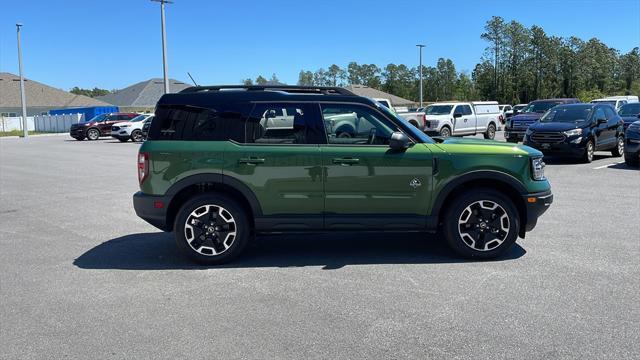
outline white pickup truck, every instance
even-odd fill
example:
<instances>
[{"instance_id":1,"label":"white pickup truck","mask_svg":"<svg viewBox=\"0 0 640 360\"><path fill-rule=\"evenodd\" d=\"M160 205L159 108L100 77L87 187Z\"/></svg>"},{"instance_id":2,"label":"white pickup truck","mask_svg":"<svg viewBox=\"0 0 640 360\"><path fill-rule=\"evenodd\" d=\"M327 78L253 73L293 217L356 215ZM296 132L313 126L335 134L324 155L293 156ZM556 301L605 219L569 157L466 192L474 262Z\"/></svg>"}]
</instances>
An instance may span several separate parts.
<instances>
[{"instance_id":1,"label":"white pickup truck","mask_svg":"<svg viewBox=\"0 0 640 360\"><path fill-rule=\"evenodd\" d=\"M450 102L436 103L426 106L424 120L424 132L441 136L442 137L472 135L482 133L486 139L494 139L496 131L501 127L500 117L502 113L499 108L498 102L492 101L486 101L484 102Z\"/></svg>"}]
</instances>

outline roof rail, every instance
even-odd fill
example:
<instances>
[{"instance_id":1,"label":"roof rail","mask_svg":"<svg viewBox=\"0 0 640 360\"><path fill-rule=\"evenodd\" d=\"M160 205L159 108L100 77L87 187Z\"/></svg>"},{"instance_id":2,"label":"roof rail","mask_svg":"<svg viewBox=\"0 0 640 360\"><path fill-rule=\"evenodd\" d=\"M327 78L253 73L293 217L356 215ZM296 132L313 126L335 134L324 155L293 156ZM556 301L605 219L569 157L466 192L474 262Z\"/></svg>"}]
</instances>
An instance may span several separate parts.
<instances>
[{"instance_id":1,"label":"roof rail","mask_svg":"<svg viewBox=\"0 0 640 360\"><path fill-rule=\"evenodd\" d=\"M236 89L250 91L265 91L269 90L280 91L291 93L311 93L329 95L344 95L355 96L356 94L344 88L340 87L312 86L301 86L279 85L217 85L215 86L195 86L184 89L180 93L211 92Z\"/></svg>"}]
</instances>

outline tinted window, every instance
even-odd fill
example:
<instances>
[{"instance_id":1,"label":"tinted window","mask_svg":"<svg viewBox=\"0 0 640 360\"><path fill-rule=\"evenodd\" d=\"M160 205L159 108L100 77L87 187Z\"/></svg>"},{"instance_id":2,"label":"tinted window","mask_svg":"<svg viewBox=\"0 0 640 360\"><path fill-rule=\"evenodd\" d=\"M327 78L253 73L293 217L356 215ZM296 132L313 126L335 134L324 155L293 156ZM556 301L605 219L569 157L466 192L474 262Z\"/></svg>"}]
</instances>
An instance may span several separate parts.
<instances>
[{"instance_id":1,"label":"tinted window","mask_svg":"<svg viewBox=\"0 0 640 360\"><path fill-rule=\"evenodd\" d=\"M586 105L582 106L559 106L552 109L547 112L540 120L542 122L578 122L587 121L592 111L592 106Z\"/></svg>"},{"instance_id":2,"label":"tinted window","mask_svg":"<svg viewBox=\"0 0 640 360\"><path fill-rule=\"evenodd\" d=\"M618 113L622 116L634 116L639 114L640 112L640 103L633 103L631 104L627 104L621 107Z\"/></svg>"},{"instance_id":3,"label":"tinted window","mask_svg":"<svg viewBox=\"0 0 640 360\"><path fill-rule=\"evenodd\" d=\"M559 101L540 101L538 102L533 102L528 105L523 111L525 113L543 113L555 106L563 103Z\"/></svg>"},{"instance_id":4,"label":"tinted window","mask_svg":"<svg viewBox=\"0 0 640 360\"><path fill-rule=\"evenodd\" d=\"M601 108L603 107L598 107L595 111L593 118L593 120L606 119L606 116L604 110Z\"/></svg>"},{"instance_id":5,"label":"tinted window","mask_svg":"<svg viewBox=\"0 0 640 360\"><path fill-rule=\"evenodd\" d=\"M606 106L608 107L604 107L604 110L606 115L606 119L608 120L613 118L617 115L616 114L613 108Z\"/></svg>"},{"instance_id":6,"label":"tinted window","mask_svg":"<svg viewBox=\"0 0 640 360\"><path fill-rule=\"evenodd\" d=\"M327 139L329 144L371 145L388 145L392 133L398 130L397 126L377 112L364 106L350 105L339 105L327 104L322 106L322 110L323 118L327 132Z\"/></svg>"},{"instance_id":7,"label":"tinted window","mask_svg":"<svg viewBox=\"0 0 640 360\"><path fill-rule=\"evenodd\" d=\"M425 113L428 115L446 115L450 114L453 107L453 105L431 105L427 107L426 106Z\"/></svg>"},{"instance_id":8,"label":"tinted window","mask_svg":"<svg viewBox=\"0 0 640 360\"><path fill-rule=\"evenodd\" d=\"M280 104L274 103L264 104L260 103L255 105L254 109L246 124L246 143L273 144L313 144L324 143L324 135L323 130L317 117L317 105L307 104Z\"/></svg>"},{"instance_id":9,"label":"tinted window","mask_svg":"<svg viewBox=\"0 0 640 360\"><path fill-rule=\"evenodd\" d=\"M465 115L470 115L472 114L472 110L470 106L468 105L463 105L462 108L462 114Z\"/></svg>"},{"instance_id":10,"label":"tinted window","mask_svg":"<svg viewBox=\"0 0 640 360\"><path fill-rule=\"evenodd\" d=\"M232 122L241 123L241 119L239 114L231 113L226 113L222 114L215 110L182 105L162 105L156 109L155 117L152 123L149 135L149 139L156 140L181 140L222 141L228 139L225 127L225 122Z\"/></svg>"}]
</instances>

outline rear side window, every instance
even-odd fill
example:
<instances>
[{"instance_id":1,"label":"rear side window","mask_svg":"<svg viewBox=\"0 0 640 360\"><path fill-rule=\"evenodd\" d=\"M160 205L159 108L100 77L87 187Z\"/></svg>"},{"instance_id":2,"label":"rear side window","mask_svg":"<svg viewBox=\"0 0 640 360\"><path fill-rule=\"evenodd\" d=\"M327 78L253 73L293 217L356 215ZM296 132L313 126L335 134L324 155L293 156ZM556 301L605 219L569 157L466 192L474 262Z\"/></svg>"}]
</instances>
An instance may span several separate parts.
<instances>
[{"instance_id":1,"label":"rear side window","mask_svg":"<svg viewBox=\"0 0 640 360\"><path fill-rule=\"evenodd\" d=\"M183 105L163 105L156 108L155 117L151 124L149 135L149 139L154 140L176 140L199 141L221 141L228 140L227 128L225 122L230 121L241 122L241 118L240 114L230 113L220 113L214 109L210 109Z\"/></svg>"},{"instance_id":2,"label":"rear side window","mask_svg":"<svg viewBox=\"0 0 640 360\"><path fill-rule=\"evenodd\" d=\"M246 124L246 143L267 144L313 144L324 143L324 131L319 120L318 110L317 105L305 103L298 104L286 103L257 103Z\"/></svg>"}]
</instances>

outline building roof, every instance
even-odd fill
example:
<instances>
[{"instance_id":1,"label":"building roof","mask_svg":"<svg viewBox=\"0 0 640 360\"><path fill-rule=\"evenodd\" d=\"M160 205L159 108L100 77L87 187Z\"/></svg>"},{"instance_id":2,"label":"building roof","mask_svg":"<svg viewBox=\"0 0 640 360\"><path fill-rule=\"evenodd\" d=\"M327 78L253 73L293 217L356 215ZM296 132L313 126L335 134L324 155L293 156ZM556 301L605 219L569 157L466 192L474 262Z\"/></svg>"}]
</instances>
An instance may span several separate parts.
<instances>
[{"instance_id":1,"label":"building roof","mask_svg":"<svg viewBox=\"0 0 640 360\"><path fill-rule=\"evenodd\" d=\"M406 106L415 104L415 101L410 100L402 98L398 96L391 94L363 85L349 85L344 87L359 96L367 97L372 98L386 98L390 100L392 105L397 106Z\"/></svg>"},{"instance_id":2,"label":"building roof","mask_svg":"<svg viewBox=\"0 0 640 360\"><path fill-rule=\"evenodd\" d=\"M99 100L82 95L77 95L25 78L25 91L27 107L55 107L59 108L76 107L101 106L108 106L109 104ZM0 72L0 108L21 108L21 100L19 76L10 73Z\"/></svg>"},{"instance_id":3,"label":"building roof","mask_svg":"<svg viewBox=\"0 0 640 360\"><path fill-rule=\"evenodd\" d=\"M153 108L164 93L164 81L160 78L155 78L137 83L112 93L97 98L101 100L117 106L124 107ZM169 79L171 92L178 92L192 85L173 79Z\"/></svg>"}]
</instances>

